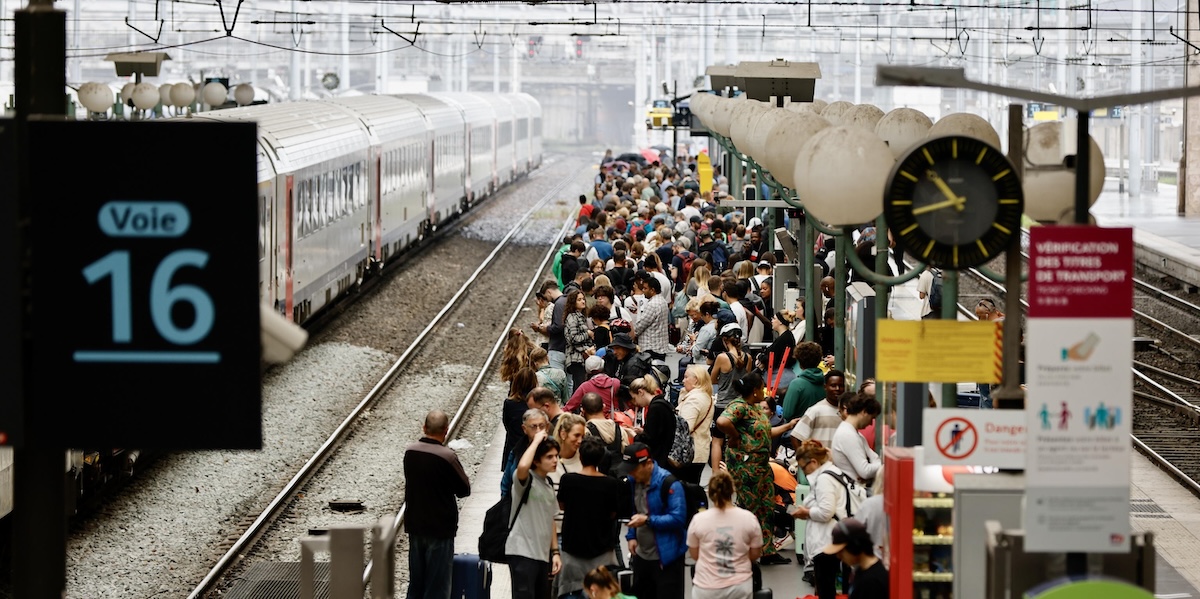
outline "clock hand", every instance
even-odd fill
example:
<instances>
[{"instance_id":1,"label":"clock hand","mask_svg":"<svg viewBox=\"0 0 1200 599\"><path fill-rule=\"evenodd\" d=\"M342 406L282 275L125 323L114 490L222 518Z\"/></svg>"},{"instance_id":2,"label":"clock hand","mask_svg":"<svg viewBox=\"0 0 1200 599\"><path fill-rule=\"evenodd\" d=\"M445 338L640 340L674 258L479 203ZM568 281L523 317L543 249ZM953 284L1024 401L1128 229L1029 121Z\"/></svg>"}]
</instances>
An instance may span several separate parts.
<instances>
[{"instance_id":1,"label":"clock hand","mask_svg":"<svg viewBox=\"0 0 1200 599\"><path fill-rule=\"evenodd\" d=\"M930 169L926 171L927 176L950 201L957 202L959 197L940 176L936 171Z\"/></svg>"},{"instance_id":2,"label":"clock hand","mask_svg":"<svg viewBox=\"0 0 1200 599\"><path fill-rule=\"evenodd\" d=\"M960 196L954 198L913 209L910 213L914 216L953 206L961 212L965 203L965 197Z\"/></svg>"}]
</instances>

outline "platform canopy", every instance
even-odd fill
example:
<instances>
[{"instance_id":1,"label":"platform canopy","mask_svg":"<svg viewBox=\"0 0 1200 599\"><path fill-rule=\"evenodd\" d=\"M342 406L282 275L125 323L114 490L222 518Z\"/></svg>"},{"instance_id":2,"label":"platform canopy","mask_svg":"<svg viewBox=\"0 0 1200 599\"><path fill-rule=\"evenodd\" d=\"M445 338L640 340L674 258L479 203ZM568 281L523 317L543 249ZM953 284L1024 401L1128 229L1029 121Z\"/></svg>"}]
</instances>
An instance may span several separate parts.
<instances>
[{"instance_id":1,"label":"platform canopy","mask_svg":"<svg viewBox=\"0 0 1200 599\"><path fill-rule=\"evenodd\" d=\"M821 72L818 64L810 62L793 62L783 59L776 59L769 62L739 62L733 76L741 81L741 87L749 98L761 101L770 101L771 97L781 98L788 97L794 102L812 102L815 94L815 81L821 77Z\"/></svg>"},{"instance_id":2,"label":"platform canopy","mask_svg":"<svg viewBox=\"0 0 1200 599\"><path fill-rule=\"evenodd\" d=\"M138 53L110 53L105 56L104 61L113 62L117 76L125 77L140 74L147 77L158 77L163 60L171 60L168 54L161 52L142 52Z\"/></svg>"}]
</instances>

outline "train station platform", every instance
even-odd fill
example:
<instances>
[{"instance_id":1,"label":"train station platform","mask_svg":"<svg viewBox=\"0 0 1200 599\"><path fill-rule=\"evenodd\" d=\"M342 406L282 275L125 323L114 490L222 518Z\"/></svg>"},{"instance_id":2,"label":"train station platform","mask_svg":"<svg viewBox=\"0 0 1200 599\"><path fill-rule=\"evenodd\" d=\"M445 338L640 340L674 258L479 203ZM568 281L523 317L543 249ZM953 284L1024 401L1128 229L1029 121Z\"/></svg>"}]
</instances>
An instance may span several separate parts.
<instances>
[{"instance_id":1,"label":"train station platform","mask_svg":"<svg viewBox=\"0 0 1200 599\"><path fill-rule=\"evenodd\" d=\"M1174 278L1191 287L1200 287L1200 216L1178 216L1177 211L1177 189L1175 185L1159 184L1157 192L1145 191L1138 199L1119 192L1115 181L1109 180L1092 210L1098 224L1105 226L1130 226L1135 228L1135 256L1138 263Z\"/></svg>"}]
</instances>

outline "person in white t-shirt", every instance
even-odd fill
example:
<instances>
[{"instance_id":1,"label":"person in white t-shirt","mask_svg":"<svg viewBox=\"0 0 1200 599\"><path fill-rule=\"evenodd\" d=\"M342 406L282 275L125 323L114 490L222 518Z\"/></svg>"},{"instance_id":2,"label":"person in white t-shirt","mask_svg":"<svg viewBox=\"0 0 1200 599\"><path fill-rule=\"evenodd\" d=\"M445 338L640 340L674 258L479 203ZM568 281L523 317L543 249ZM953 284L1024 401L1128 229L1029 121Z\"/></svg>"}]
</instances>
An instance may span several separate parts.
<instances>
[{"instance_id":1,"label":"person in white t-shirt","mask_svg":"<svg viewBox=\"0 0 1200 599\"><path fill-rule=\"evenodd\" d=\"M831 447L834 435L841 423L840 406L840 399L845 390L844 373L835 369L827 372L825 376L826 399L810 407L801 418L799 423L794 427L791 433L793 446L798 450L804 441L813 440L819 441L821 445L827 448Z\"/></svg>"},{"instance_id":2,"label":"person in white t-shirt","mask_svg":"<svg viewBox=\"0 0 1200 599\"><path fill-rule=\"evenodd\" d=\"M930 304L930 294L932 290L933 281L934 277L930 269L927 268L918 276L917 287L918 296L922 301L920 316L923 319L929 316L932 311Z\"/></svg>"}]
</instances>

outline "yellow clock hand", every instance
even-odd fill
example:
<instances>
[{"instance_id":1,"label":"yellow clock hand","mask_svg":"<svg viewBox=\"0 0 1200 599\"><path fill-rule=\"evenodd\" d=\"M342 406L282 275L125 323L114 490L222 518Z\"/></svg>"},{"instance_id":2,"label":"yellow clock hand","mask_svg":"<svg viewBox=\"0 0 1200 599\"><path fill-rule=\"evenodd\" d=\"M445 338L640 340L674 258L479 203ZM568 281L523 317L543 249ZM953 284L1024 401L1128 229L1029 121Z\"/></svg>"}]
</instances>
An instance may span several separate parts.
<instances>
[{"instance_id":1,"label":"yellow clock hand","mask_svg":"<svg viewBox=\"0 0 1200 599\"><path fill-rule=\"evenodd\" d=\"M951 202L958 202L959 197L940 176L938 173L931 169L926 171L927 176Z\"/></svg>"},{"instance_id":2,"label":"yellow clock hand","mask_svg":"<svg viewBox=\"0 0 1200 599\"><path fill-rule=\"evenodd\" d=\"M953 206L958 210L961 211L965 202L965 197L960 196L940 202L916 208L911 211L912 216L918 215L934 211L940 209Z\"/></svg>"}]
</instances>

